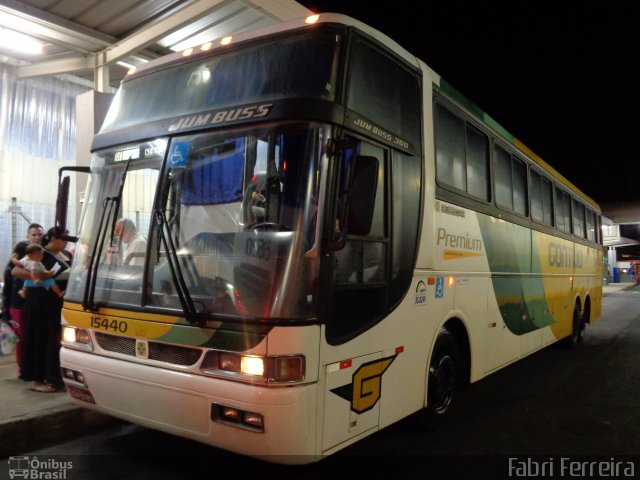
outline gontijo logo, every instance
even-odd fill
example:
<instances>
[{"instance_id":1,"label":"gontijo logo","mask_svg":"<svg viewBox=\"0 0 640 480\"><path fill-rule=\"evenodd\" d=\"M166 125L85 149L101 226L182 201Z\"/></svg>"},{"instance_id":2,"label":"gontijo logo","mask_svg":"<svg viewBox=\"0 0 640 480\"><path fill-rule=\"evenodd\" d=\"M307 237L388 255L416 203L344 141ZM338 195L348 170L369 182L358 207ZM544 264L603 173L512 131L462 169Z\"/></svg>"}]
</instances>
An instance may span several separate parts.
<instances>
[{"instance_id":1,"label":"gontijo logo","mask_svg":"<svg viewBox=\"0 0 640 480\"><path fill-rule=\"evenodd\" d=\"M351 403L351 410L356 413L360 414L372 409L377 403L381 397L382 376L397 356L397 355L403 351L403 347L399 347L396 351L395 355L370 362L365 363L360 366L352 376L352 383L330 390L335 394Z\"/></svg>"}]
</instances>

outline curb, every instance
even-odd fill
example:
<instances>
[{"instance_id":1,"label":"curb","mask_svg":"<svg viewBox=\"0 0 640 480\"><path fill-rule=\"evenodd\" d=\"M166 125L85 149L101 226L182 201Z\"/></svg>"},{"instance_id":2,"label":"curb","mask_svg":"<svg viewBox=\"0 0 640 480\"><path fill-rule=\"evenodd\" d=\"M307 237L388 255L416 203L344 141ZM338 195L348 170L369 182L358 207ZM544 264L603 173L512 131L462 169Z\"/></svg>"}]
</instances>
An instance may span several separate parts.
<instances>
[{"instance_id":1,"label":"curb","mask_svg":"<svg viewBox=\"0 0 640 480\"><path fill-rule=\"evenodd\" d=\"M123 422L115 418L94 411L70 404L43 412L39 412L0 424L2 432L0 436L0 458L24 453L42 448L87 434L93 433L101 429Z\"/></svg>"},{"instance_id":2,"label":"curb","mask_svg":"<svg viewBox=\"0 0 640 480\"><path fill-rule=\"evenodd\" d=\"M5 402L9 402L0 413L0 458L19 455L83 436L123 422L115 418L80 406L71 402L67 394L45 394L53 397L23 396L20 392L29 388L15 377L15 353L0 354L0 384Z\"/></svg>"}]
</instances>

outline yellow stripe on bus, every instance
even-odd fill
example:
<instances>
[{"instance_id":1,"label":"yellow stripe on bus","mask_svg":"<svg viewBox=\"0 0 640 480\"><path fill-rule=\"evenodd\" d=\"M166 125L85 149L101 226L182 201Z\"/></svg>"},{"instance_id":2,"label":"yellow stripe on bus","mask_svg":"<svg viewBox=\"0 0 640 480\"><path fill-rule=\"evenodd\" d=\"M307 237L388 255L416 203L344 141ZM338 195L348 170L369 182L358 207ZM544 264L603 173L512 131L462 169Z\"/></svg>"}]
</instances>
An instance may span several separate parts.
<instances>
[{"instance_id":1,"label":"yellow stripe on bus","mask_svg":"<svg viewBox=\"0 0 640 480\"><path fill-rule=\"evenodd\" d=\"M458 259L463 258L480 256L484 256L484 253L480 253L458 250L453 250L445 249L443 252L443 259L446 260Z\"/></svg>"},{"instance_id":2,"label":"yellow stripe on bus","mask_svg":"<svg viewBox=\"0 0 640 480\"><path fill-rule=\"evenodd\" d=\"M534 160L549 173L553 175L556 179L575 192L581 195L592 207L596 209L599 214L600 208L597 203L583 192L554 168L546 162L522 142L516 138L514 138L514 145L526 154L533 160Z\"/></svg>"},{"instance_id":3,"label":"yellow stripe on bus","mask_svg":"<svg viewBox=\"0 0 640 480\"><path fill-rule=\"evenodd\" d=\"M77 311L72 309L64 308L62 312L62 316L67 323L73 326L101 331L111 334L118 335L125 335L129 337L148 338L159 338L167 334L174 326L179 317L175 317L155 315L155 319L163 318L163 321L159 321L149 322L151 315L137 312L130 312L129 315L134 315L138 318L123 317L119 315L113 315L114 311L120 314L123 312L116 310L102 309L97 313L91 312Z\"/></svg>"},{"instance_id":4,"label":"yellow stripe on bus","mask_svg":"<svg viewBox=\"0 0 640 480\"><path fill-rule=\"evenodd\" d=\"M97 312L98 315L102 315L131 318L133 316L138 319L143 320L177 324L181 317L173 315L157 314L138 311L125 310L106 308L99 308ZM75 303L65 302L64 307L65 310L71 310L86 313L90 313L85 311L80 304Z\"/></svg>"}]
</instances>

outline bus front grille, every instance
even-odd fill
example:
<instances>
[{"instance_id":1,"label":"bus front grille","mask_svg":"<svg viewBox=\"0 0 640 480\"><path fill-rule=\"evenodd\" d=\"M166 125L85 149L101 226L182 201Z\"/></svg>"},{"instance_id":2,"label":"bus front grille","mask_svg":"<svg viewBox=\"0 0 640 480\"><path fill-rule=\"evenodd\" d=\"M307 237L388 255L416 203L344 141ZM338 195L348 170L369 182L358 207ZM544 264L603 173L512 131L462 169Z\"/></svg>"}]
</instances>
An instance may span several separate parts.
<instances>
[{"instance_id":1,"label":"bus front grille","mask_svg":"<svg viewBox=\"0 0 640 480\"><path fill-rule=\"evenodd\" d=\"M172 364L184 366L190 366L196 364L203 352L199 349L150 341L148 342L149 350L149 359ZM95 337L98 344L103 350L136 357L136 340L133 338L112 335L100 332L95 332Z\"/></svg>"},{"instance_id":2,"label":"bus front grille","mask_svg":"<svg viewBox=\"0 0 640 480\"><path fill-rule=\"evenodd\" d=\"M95 335L97 342L102 349L108 351L132 356L136 356L135 342L134 338L123 337L99 332L95 332Z\"/></svg>"}]
</instances>

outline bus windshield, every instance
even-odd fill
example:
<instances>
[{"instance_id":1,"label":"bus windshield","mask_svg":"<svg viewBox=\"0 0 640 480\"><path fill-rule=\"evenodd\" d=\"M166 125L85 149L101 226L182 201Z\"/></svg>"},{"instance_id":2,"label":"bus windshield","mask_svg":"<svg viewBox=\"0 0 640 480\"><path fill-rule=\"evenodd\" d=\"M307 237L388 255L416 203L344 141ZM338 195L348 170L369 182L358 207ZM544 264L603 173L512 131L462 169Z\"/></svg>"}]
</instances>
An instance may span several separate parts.
<instances>
[{"instance_id":1,"label":"bus windshield","mask_svg":"<svg viewBox=\"0 0 640 480\"><path fill-rule=\"evenodd\" d=\"M87 192L82 228L67 293L67 299L102 306L143 306L171 311L183 309L186 296L200 318L310 319L316 317L318 263L312 252L316 242L316 215L321 176L322 149L329 136L329 127L306 123L280 123L266 127L200 133L115 148L94 154L91 185Z\"/></svg>"},{"instance_id":2,"label":"bus windshield","mask_svg":"<svg viewBox=\"0 0 640 480\"><path fill-rule=\"evenodd\" d=\"M321 28L316 30L223 52L214 56L178 65L125 81L120 87L102 127L101 133L211 109L285 98L300 97L334 100L336 92L336 72L338 44L336 28Z\"/></svg>"}]
</instances>

